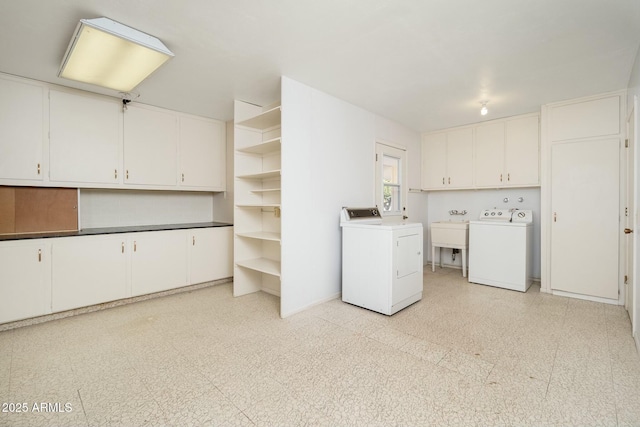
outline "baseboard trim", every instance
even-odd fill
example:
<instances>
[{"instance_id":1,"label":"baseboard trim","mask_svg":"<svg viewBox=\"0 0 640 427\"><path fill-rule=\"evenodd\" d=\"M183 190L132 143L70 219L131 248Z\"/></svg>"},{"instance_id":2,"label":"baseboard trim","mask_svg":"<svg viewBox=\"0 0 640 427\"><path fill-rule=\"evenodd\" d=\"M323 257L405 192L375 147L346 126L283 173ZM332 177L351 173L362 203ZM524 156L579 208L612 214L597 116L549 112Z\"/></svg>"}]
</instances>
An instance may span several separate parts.
<instances>
[{"instance_id":1,"label":"baseboard trim","mask_svg":"<svg viewBox=\"0 0 640 427\"><path fill-rule=\"evenodd\" d=\"M40 316L6 323L0 325L0 332L47 322L108 309L138 302L162 297L175 294L187 292L231 282L233 281L233 277L177 288L150 294L133 297L108 302Z\"/></svg>"},{"instance_id":2,"label":"baseboard trim","mask_svg":"<svg viewBox=\"0 0 640 427\"><path fill-rule=\"evenodd\" d=\"M311 303L303 307L287 312L281 312L281 318L285 318L290 316L301 312L306 310L310 308L324 303L332 300L341 298L341 292L340 292L328 297Z\"/></svg>"}]
</instances>

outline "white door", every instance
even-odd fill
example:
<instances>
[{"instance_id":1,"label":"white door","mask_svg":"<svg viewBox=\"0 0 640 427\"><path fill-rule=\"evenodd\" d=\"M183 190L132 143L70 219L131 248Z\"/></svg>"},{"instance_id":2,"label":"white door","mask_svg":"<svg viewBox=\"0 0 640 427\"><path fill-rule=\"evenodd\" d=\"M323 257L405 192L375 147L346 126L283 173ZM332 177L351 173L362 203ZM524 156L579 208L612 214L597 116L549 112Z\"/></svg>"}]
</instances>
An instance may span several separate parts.
<instances>
[{"instance_id":1,"label":"white door","mask_svg":"<svg viewBox=\"0 0 640 427\"><path fill-rule=\"evenodd\" d=\"M381 211L384 218L401 219L406 216L407 183L406 158L406 150L389 146L381 143L376 143L376 204Z\"/></svg>"},{"instance_id":2,"label":"white door","mask_svg":"<svg viewBox=\"0 0 640 427\"><path fill-rule=\"evenodd\" d=\"M620 145L618 139L607 139L558 144L553 145L551 151L551 168L552 172L551 197L552 214L551 223L551 289L578 294L609 299L618 299L619 243L619 155Z\"/></svg>"},{"instance_id":3,"label":"white door","mask_svg":"<svg viewBox=\"0 0 640 427\"><path fill-rule=\"evenodd\" d=\"M635 186L634 177L634 146L633 142L635 133L633 116L634 112L632 111L627 121L627 148L626 152L627 158L627 186L625 218L625 244L626 248L625 277L625 306L632 320L633 320L633 280L634 276L633 267L633 262L635 258L634 251L634 238L633 234L629 232L634 226L633 215Z\"/></svg>"},{"instance_id":4,"label":"white door","mask_svg":"<svg viewBox=\"0 0 640 427\"><path fill-rule=\"evenodd\" d=\"M627 246L627 266L626 270L627 274L626 301L625 305L629 313L632 324L632 335L636 338L640 318L639 314L640 308L640 292L638 288L638 273L637 269L640 264L640 251L638 234L639 230L640 220L639 204L640 200L640 183L638 185L640 161L640 150L638 150L637 123L638 125L638 101L636 95L634 99L633 109L631 113L627 124L628 134L628 144L629 146L627 154L628 164L627 175L628 190L627 202L628 212L626 228L633 230L631 234L626 234Z\"/></svg>"},{"instance_id":5,"label":"white door","mask_svg":"<svg viewBox=\"0 0 640 427\"><path fill-rule=\"evenodd\" d=\"M191 230L189 243L190 247L190 284L196 284L225 278L233 276L233 227L217 227L215 228L206 228Z\"/></svg>"}]
</instances>

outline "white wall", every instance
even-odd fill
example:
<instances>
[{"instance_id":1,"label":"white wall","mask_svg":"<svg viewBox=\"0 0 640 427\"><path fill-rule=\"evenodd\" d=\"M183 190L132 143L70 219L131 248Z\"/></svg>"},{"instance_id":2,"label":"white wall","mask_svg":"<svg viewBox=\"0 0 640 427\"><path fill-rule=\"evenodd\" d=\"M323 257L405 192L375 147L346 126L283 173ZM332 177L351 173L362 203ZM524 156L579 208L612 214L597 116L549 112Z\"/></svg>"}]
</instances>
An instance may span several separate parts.
<instances>
[{"instance_id":1,"label":"white wall","mask_svg":"<svg viewBox=\"0 0 640 427\"><path fill-rule=\"evenodd\" d=\"M81 229L91 228L188 223L208 222L213 220L212 214L213 198L213 193L197 192L122 190L88 189L81 189L79 203L80 211Z\"/></svg>"},{"instance_id":2,"label":"white wall","mask_svg":"<svg viewBox=\"0 0 640 427\"><path fill-rule=\"evenodd\" d=\"M404 146L407 150L408 185L409 189L406 214L411 222L419 222L423 224L424 237L423 240L423 254L427 253L428 244L427 239L428 222L427 207L427 194L419 190L421 187L421 140L420 133L416 132L388 119L376 116L376 131L375 136L377 142L388 143ZM425 263L428 259L424 257Z\"/></svg>"},{"instance_id":3,"label":"white wall","mask_svg":"<svg viewBox=\"0 0 640 427\"><path fill-rule=\"evenodd\" d=\"M341 232L339 224L340 209L344 206L370 206L374 204L375 156L375 140L392 142L406 146L409 151L409 184L419 189L420 179L420 149L419 134L350 104L283 76L282 82L282 295L286 295L282 302L281 313L284 317L326 300L337 297L341 291Z\"/></svg>"},{"instance_id":4,"label":"white wall","mask_svg":"<svg viewBox=\"0 0 640 427\"><path fill-rule=\"evenodd\" d=\"M633 102L634 94L640 98L640 48L636 55L635 60L630 77L627 90L627 113L630 112L633 106Z\"/></svg>"},{"instance_id":5,"label":"white wall","mask_svg":"<svg viewBox=\"0 0 640 427\"><path fill-rule=\"evenodd\" d=\"M540 271L540 244L541 240L540 225L540 202L540 188L523 188L519 189L495 189L473 190L443 191L435 191L428 193L427 210L427 223L446 220L473 220L478 219L482 209L508 209L512 208L532 210L534 219L533 226L533 255L532 276L537 279L541 278ZM461 269L461 261L460 254L456 255L456 260L452 263L452 249L442 248L443 265L455 266ZM429 230L428 235L428 248L425 259L431 260L431 235ZM449 210L468 211L467 215L463 216L455 215L449 215ZM439 251L436 249L436 262L439 262ZM519 197L524 198L523 202L518 202ZM510 200L504 203L505 198Z\"/></svg>"},{"instance_id":6,"label":"white wall","mask_svg":"<svg viewBox=\"0 0 640 427\"><path fill-rule=\"evenodd\" d=\"M234 218L234 155L234 125L233 120L226 122L226 191L213 194L213 221L232 223Z\"/></svg>"}]
</instances>

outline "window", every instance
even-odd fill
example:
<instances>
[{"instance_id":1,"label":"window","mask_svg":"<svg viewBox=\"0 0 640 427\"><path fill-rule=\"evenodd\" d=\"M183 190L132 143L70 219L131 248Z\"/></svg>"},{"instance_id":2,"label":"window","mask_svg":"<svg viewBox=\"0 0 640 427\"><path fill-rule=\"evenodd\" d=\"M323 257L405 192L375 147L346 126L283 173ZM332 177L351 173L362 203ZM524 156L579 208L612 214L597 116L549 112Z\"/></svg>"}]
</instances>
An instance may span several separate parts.
<instances>
[{"instance_id":1,"label":"window","mask_svg":"<svg viewBox=\"0 0 640 427\"><path fill-rule=\"evenodd\" d=\"M406 150L393 147L380 143L376 143L376 204L381 210L383 217L397 217L401 218L405 215L406 185Z\"/></svg>"}]
</instances>

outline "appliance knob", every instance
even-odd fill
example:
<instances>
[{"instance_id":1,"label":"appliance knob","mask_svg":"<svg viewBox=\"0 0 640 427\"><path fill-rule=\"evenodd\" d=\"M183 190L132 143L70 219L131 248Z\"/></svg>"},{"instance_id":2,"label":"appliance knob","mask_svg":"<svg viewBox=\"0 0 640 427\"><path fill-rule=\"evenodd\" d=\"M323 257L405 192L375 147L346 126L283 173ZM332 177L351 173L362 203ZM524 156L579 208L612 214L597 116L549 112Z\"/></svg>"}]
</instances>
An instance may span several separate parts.
<instances>
[{"instance_id":1,"label":"appliance knob","mask_svg":"<svg viewBox=\"0 0 640 427\"><path fill-rule=\"evenodd\" d=\"M372 212L373 216L377 216L378 215L378 211L374 209Z\"/></svg>"},{"instance_id":2,"label":"appliance knob","mask_svg":"<svg viewBox=\"0 0 640 427\"><path fill-rule=\"evenodd\" d=\"M488 216L489 214L490 213L486 212L485 211L484 216Z\"/></svg>"},{"instance_id":3,"label":"appliance knob","mask_svg":"<svg viewBox=\"0 0 640 427\"><path fill-rule=\"evenodd\" d=\"M495 212L491 212L491 216L495 216Z\"/></svg>"},{"instance_id":4,"label":"appliance knob","mask_svg":"<svg viewBox=\"0 0 640 427\"><path fill-rule=\"evenodd\" d=\"M498 216L501 216L502 214L501 210L500 212L497 213Z\"/></svg>"},{"instance_id":5,"label":"appliance knob","mask_svg":"<svg viewBox=\"0 0 640 427\"><path fill-rule=\"evenodd\" d=\"M518 217L523 218L525 217L525 213L523 212L519 212L518 215Z\"/></svg>"}]
</instances>

